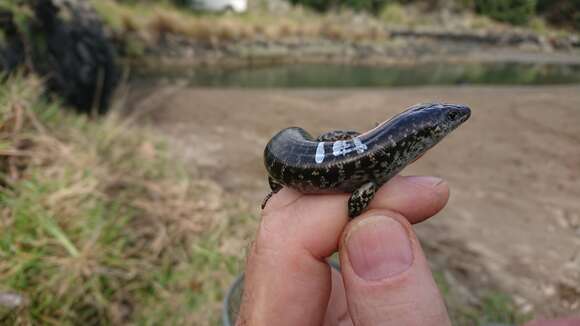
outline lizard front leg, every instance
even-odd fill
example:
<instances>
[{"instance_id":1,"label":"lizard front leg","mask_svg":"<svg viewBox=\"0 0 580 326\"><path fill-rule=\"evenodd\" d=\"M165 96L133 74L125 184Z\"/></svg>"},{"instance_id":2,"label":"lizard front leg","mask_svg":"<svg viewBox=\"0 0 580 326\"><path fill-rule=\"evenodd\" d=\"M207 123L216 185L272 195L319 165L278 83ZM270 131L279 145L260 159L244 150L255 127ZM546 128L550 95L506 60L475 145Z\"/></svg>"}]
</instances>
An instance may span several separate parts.
<instances>
[{"instance_id":1,"label":"lizard front leg","mask_svg":"<svg viewBox=\"0 0 580 326\"><path fill-rule=\"evenodd\" d=\"M376 184L372 181L364 184L353 192L348 201L348 214L351 219L361 214L362 212L368 205L374 196L378 188Z\"/></svg>"}]
</instances>

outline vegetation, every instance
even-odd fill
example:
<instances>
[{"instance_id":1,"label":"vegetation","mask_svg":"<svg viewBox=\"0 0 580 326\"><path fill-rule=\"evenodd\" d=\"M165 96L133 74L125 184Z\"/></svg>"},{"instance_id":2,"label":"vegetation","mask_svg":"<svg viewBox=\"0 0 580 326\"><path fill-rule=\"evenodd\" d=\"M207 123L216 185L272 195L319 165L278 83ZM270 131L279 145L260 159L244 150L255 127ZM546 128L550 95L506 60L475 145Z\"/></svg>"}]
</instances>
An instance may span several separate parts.
<instances>
[{"instance_id":1,"label":"vegetation","mask_svg":"<svg viewBox=\"0 0 580 326\"><path fill-rule=\"evenodd\" d=\"M516 25L526 25L535 17L536 13L544 14L552 23L561 26L565 26L574 27L580 30L580 0L559 0L555 1L547 0L455 0L450 3L456 8L472 10L481 15L489 17L498 21ZM430 11L437 7L448 6L450 2L434 0L388 0L384 1L376 0L350 0L346 1L326 0L287 0L296 5L300 5L311 8L319 12L326 12L332 9L340 9L349 8L358 11L365 11L375 15L384 15L384 10L391 7L396 8L401 5L413 4L422 5Z\"/></svg>"},{"instance_id":2,"label":"vegetation","mask_svg":"<svg viewBox=\"0 0 580 326\"><path fill-rule=\"evenodd\" d=\"M252 230L243 223L254 223L251 216L240 214L235 205L222 202L223 195L215 184L204 179L193 180L177 165L170 160L164 144L150 131L128 126L128 122L111 116L103 120L95 120L63 111L58 104L40 100L39 81L28 78L16 78L0 83L0 291L0 296L12 294L23 300L14 310L0 304L0 324L34 325L165 324L205 325L215 323L219 317L220 301L227 286L239 270L242 255L239 251L248 235L239 230Z\"/></svg>"},{"instance_id":3,"label":"vegetation","mask_svg":"<svg viewBox=\"0 0 580 326\"><path fill-rule=\"evenodd\" d=\"M564 26L573 28L580 31L580 0L538 0L538 11L542 13L552 24L559 26Z\"/></svg>"},{"instance_id":4,"label":"vegetation","mask_svg":"<svg viewBox=\"0 0 580 326\"><path fill-rule=\"evenodd\" d=\"M531 319L531 315L519 313L512 299L507 295L503 293L495 291L487 291L480 294L479 303L475 305L469 305L464 302L458 301L460 297L448 282L445 276L447 272L443 271L434 271L434 278L446 302L448 311L453 325L472 325L476 326L491 325L522 325Z\"/></svg>"},{"instance_id":5,"label":"vegetation","mask_svg":"<svg viewBox=\"0 0 580 326\"><path fill-rule=\"evenodd\" d=\"M499 21L506 22L515 25L523 25L527 24L535 13L536 4L536 0L475 0L477 12L483 15L488 16Z\"/></svg>"},{"instance_id":6,"label":"vegetation","mask_svg":"<svg viewBox=\"0 0 580 326\"><path fill-rule=\"evenodd\" d=\"M516 25L538 24L538 20L544 18L555 26L573 28L580 31L580 0L452 0L448 1L442 0L347 0L343 1L335 0L286 0L296 6L309 8L319 13L327 13L331 11L350 10L370 13L376 16L392 17L391 13L395 13L395 18L400 18L400 8L404 6L417 6L424 10L423 15L444 8L448 8L461 11L470 11L498 21ZM147 0L104 0L104 2L115 2L120 5L127 6L162 6L168 9L174 5L183 7L188 5L193 0L161 0L157 1ZM249 16L253 16L254 20L258 18L253 11ZM93 0L96 6L101 1Z\"/></svg>"},{"instance_id":7,"label":"vegetation","mask_svg":"<svg viewBox=\"0 0 580 326\"><path fill-rule=\"evenodd\" d=\"M476 0L454 0L454 19L443 18L436 7L438 1L430 1L417 5L418 1L404 0L380 1L384 5L375 16L367 16L358 20L355 11L346 7L339 11L332 11L322 14L299 5L290 8L281 12L270 12L262 8L252 8L245 14L222 14L201 13L179 7L169 0L156 2L140 0L128 1L102 0L91 0L94 6L110 28L122 57L130 59L141 59L147 51L167 47L171 48L171 44L179 44L184 41L205 43L209 47L218 47L234 43L262 41L325 39L347 42L389 42L387 26L445 29L451 21L451 28L461 27L468 30L493 30L500 25L487 16L474 14ZM543 19L534 15L528 24L528 28L537 32L548 35L555 35L559 32L547 25Z\"/></svg>"},{"instance_id":8,"label":"vegetation","mask_svg":"<svg viewBox=\"0 0 580 326\"><path fill-rule=\"evenodd\" d=\"M374 14L378 14L381 8L389 1L379 0L348 0L344 1L330 0L288 0L295 5L299 4L304 6L309 7L319 12L324 12L330 9L335 8L348 8L353 9L359 11L366 11L370 12Z\"/></svg>"}]
</instances>

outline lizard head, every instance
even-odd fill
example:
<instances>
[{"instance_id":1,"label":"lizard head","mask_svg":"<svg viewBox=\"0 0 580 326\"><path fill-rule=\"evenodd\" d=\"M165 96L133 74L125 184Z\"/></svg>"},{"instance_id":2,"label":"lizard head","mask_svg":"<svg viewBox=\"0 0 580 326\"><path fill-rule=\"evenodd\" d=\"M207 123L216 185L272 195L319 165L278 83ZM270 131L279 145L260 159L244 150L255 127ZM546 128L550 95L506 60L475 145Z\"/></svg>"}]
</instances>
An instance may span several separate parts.
<instances>
[{"instance_id":1,"label":"lizard head","mask_svg":"<svg viewBox=\"0 0 580 326\"><path fill-rule=\"evenodd\" d=\"M420 122L421 128L424 134L425 133L431 136L434 140L438 140L444 137L463 123L468 120L471 114L471 111L469 107L462 105L438 103L429 103L425 104L419 104L412 107L407 112L411 113L409 116L414 120Z\"/></svg>"}]
</instances>

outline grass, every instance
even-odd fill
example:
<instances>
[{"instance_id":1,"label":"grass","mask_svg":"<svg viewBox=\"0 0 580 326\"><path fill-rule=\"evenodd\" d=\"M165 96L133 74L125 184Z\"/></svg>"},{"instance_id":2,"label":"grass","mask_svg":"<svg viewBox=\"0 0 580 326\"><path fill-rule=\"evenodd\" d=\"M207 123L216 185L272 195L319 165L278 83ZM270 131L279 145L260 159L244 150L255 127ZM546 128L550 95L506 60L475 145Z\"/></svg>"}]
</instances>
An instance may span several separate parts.
<instances>
[{"instance_id":1,"label":"grass","mask_svg":"<svg viewBox=\"0 0 580 326\"><path fill-rule=\"evenodd\" d=\"M0 84L0 235L0 296L12 295L24 300L14 308L0 306L0 323L21 325L180 324L216 324L223 293L240 268L245 240L252 228L242 225L255 222L253 217L239 213L235 202L226 201L219 187L209 180L192 180L179 165L171 160L163 143L152 131L128 126L126 122L113 116L98 120L67 113L57 104L41 100L39 81L29 78L15 78Z\"/></svg>"},{"instance_id":2,"label":"grass","mask_svg":"<svg viewBox=\"0 0 580 326\"><path fill-rule=\"evenodd\" d=\"M519 312L511 297L503 292L488 290L478 296L477 304L462 302L465 298L458 294L448 282L444 271L434 271L434 278L447 304L448 311L453 325L483 326L492 324L521 325L530 320L531 316Z\"/></svg>"}]
</instances>

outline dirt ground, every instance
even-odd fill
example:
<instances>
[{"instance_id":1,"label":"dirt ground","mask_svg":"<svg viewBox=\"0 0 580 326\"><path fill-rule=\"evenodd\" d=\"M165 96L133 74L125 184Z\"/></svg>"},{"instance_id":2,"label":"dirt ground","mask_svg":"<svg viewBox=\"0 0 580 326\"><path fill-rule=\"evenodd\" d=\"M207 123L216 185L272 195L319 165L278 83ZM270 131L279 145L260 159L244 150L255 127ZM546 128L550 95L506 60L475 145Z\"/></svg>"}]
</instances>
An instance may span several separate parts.
<instances>
[{"instance_id":1,"label":"dirt ground","mask_svg":"<svg viewBox=\"0 0 580 326\"><path fill-rule=\"evenodd\" d=\"M431 101L455 102L469 105L473 110L471 120L406 170L404 174L438 175L449 181L453 195L446 209L435 218L416 227L434 268L447 270L443 275L465 300L469 300L489 288L499 289L512 295L521 311L546 316L580 314L580 86L527 87L436 87L405 89L273 90L205 89L158 85L153 88L132 94L137 111L146 112L155 127L167 134L178 153L191 162L196 172L213 178L232 194L241 196L255 204L256 210L267 189L262 157L264 146L273 134L284 127L300 126L314 134L328 130L345 128L364 131L415 103Z\"/></svg>"}]
</instances>

